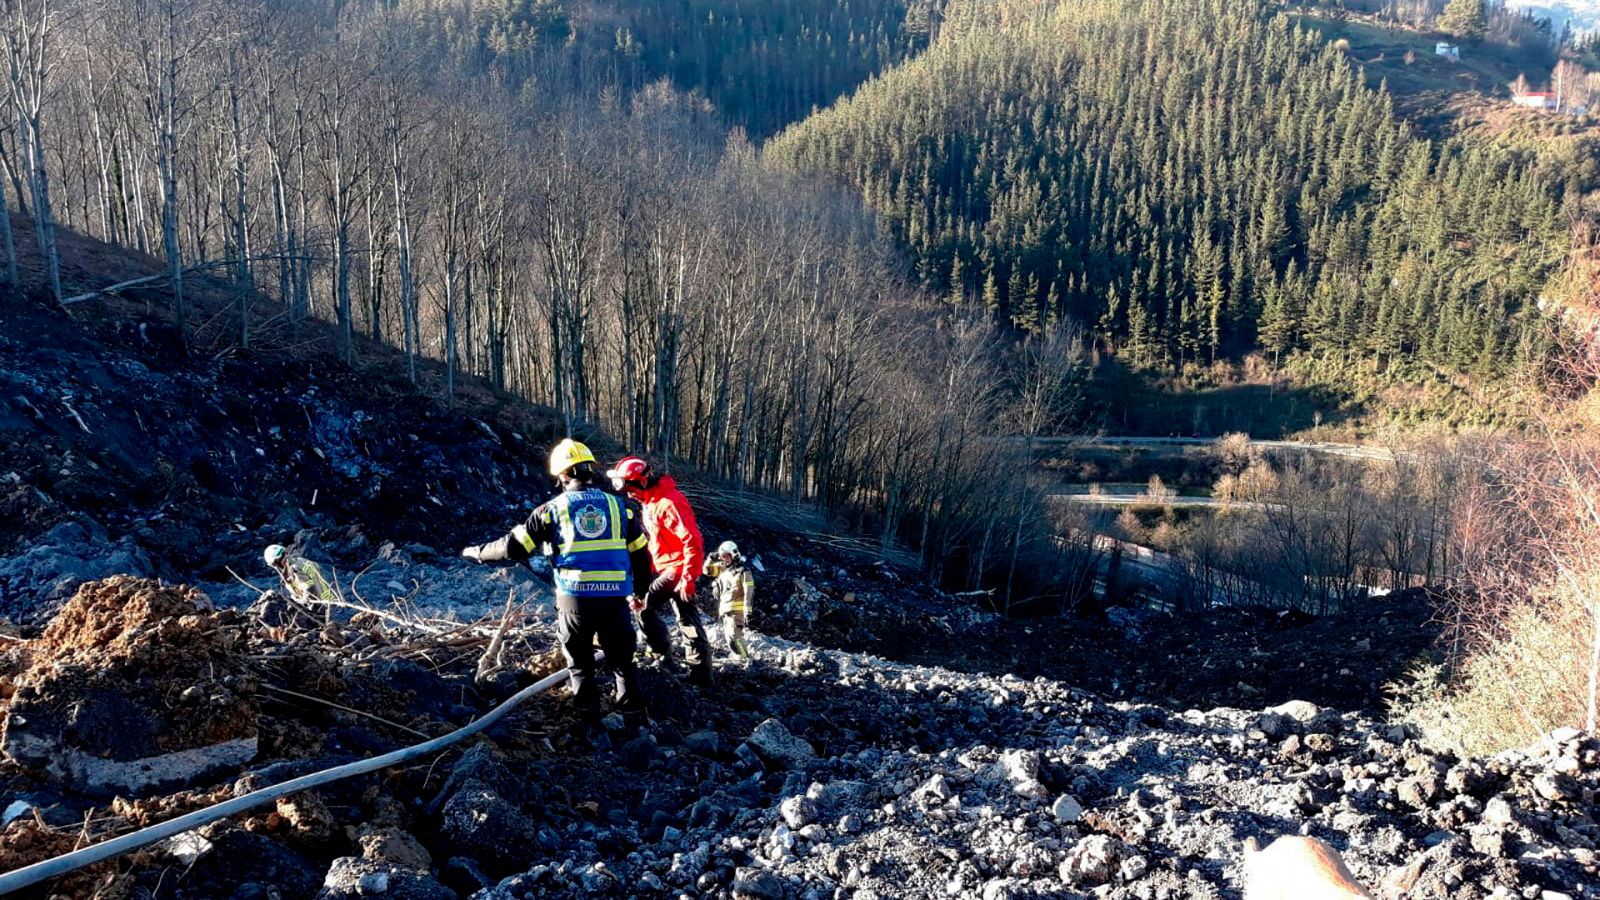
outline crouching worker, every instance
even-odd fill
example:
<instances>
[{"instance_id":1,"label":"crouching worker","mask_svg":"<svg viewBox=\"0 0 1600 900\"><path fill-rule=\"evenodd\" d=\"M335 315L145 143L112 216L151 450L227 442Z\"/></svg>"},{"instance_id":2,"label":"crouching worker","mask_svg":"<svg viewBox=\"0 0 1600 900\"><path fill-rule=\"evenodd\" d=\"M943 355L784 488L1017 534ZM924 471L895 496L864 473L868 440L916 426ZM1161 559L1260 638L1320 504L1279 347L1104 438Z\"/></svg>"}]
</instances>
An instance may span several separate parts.
<instances>
[{"instance_id":1,"label":"crouching worker","mask_svg":"<svg viewBox=\"0 0 1600 900\"><path fill-rule=\"evenodd\" d=\"M570 674L571 686L584 732L592 732L600 720L599 688L595 681L595 638L615 676L617 706L632 726L642 722L643 710L634 658L636 641L631 605L641 585L649 585L652 574L641 512L635 503L600 489L593 454L585 445L566 438L550 454L549 468L562 492L533 511L525 522L497 541L463 549L462 556L479 562L528 560L543 544L552 547L558 637Z\"/></svg>"},{"instance_id":2,"label":"crouching worker","mask_svg":"<svg viewBox=\"0 0 1600 900\"><path fill-rule=\"evenodd\" d=\"M286 596L294 603L302 606L333 603L339 599L338 594L323 574L321 567L312 561L292 552L285 545L274 544L267 547L263 554L264 561L279 577Z\"/></svg>"},{"instance_id":3,"label":"crouching worker","mask_svg":"<svg viewBox=\"0 0 1600 900\"><path fill-rule=\"evenodd\" d=\"M730 540L720 544L707 567L707 573L714 578L713 589L718 602L720 622L724 639L731 653L735 654L748 666L750 655L744 637L745 626L755 591L755 581L748 563L741 553L736 543Z\"/></svg>"}]
</instances>

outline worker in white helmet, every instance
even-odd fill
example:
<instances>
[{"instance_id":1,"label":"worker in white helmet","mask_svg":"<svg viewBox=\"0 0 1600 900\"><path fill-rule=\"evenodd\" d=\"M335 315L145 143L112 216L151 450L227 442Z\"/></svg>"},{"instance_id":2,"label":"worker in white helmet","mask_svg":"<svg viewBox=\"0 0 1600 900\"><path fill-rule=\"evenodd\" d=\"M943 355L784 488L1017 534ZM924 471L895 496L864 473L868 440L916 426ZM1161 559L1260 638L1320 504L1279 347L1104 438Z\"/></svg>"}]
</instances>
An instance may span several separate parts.
<instances>
[{"instance_id":1,"label":"worker in white helmet","mask_svg":"<svg viewBox=\"0 0 1600 900\"><path fill-rule=\"evenodd\" d=\"M730 652L737 655L746 666L750 661L750 654L744 638L744 631L750 607L755 591L755 581L749 565L735 542L730 540L722 543L713 555L706 572L713 577L713 589L718 601L722 634Z\"/></svg>"},{"instance_id":2,"label":"worker in white helmet","mask_svg":"<svg viewBox=\"0 0 1600 900\"><path fill-rule=\"evenodd\" d=\"M294 603L304 605L332 603L338 599L338 593L325 576L318 564L295 553L283 545L274 544L267 547L263 554L264 561L279 577L286 595Z\"/></svg>"}]
</instances>

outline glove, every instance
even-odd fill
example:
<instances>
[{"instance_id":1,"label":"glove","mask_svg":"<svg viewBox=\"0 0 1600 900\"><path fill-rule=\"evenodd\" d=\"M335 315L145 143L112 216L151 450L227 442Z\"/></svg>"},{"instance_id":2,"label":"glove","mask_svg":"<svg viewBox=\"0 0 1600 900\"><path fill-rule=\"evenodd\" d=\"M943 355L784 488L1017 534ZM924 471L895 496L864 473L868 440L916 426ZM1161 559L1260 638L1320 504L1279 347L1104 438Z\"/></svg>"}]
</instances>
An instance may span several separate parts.
<instances>
[{"instance_id":1,"label":"glove","mask_svg":"<svg viewBox=\"0 0 1600 900\"><path fill-rule=\"evenodd\" d=\"M662 573L656 577L650 586L649 590L653 593L663 591L669 588L675 580L675 576L670 573Z\"/></svg>"},{"instance_id":2,"label":"glove","mask_svg":"<svg viewBox=\"0 0 1600 900\"><path fill-rule=\"evenodd\" d=\"M476 562L480 562L480 548L477 545L465 547L461 552L462 557Z\"/></svg>"},{"instance_id":3,"label":"glove","mask_svg":"<svg viewBox=\"0 0 1600 900\"><path fill-rule=\"evenodd\" d=\"M636 613L642 613L646 608L646 602L644 598L637 595L634 595L629 598L629 606L631 610Z\"/></svg>"},{"instance_id":4,"label":"glove","mask_svg":"<svg viewBox=\"0 0 1600 900\"><path fill-rule=\"evenodd\" d=\"M687 601L691 600L696 596L697 590L697 580L692 577L685 576L678 584L678 591L683 600Z\"/></svg>"}]
</instances>

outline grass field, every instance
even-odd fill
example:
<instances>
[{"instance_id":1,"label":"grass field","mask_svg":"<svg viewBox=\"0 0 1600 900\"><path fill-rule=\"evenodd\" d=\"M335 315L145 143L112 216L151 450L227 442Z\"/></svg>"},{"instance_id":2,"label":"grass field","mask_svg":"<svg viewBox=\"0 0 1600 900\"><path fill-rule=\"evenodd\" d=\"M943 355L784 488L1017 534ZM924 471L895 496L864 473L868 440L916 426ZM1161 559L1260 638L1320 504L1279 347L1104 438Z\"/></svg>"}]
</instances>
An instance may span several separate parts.
<instances>
[{"instance_id":1,"label":"grass field","mask_svg":"<svg viewBox=\"0 0 1600 900\"><path fill-rule=\"evenodd\" d=\"M1302 357L1273 368L1258 357L1175 376L1132 368L1111 356L1100 357L1087 387L1086 427L1108 434L1165 437L1215 437L1239 431L1258 439L1299 439L1360 442L1391 432L1421 428L1478 429L1517 424L1514 393L1509 385L1475 386L1468 379L1417 366L1380 370L1369 361L1345 362Z\"/></svg>"}]
</instances>

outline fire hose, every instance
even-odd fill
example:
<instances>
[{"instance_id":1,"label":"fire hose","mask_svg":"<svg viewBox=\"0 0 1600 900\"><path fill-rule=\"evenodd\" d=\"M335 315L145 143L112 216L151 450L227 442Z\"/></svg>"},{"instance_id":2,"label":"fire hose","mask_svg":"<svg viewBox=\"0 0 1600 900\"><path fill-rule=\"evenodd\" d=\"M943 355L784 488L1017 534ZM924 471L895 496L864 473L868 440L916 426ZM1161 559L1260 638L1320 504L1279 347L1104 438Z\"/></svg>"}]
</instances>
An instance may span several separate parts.
<instances>
[{"instance_id":1,"label":"fire hose","mask_svg":"<svg viewBox=\"0 0 1600 900\"><path fill-rule=\"evenodd\" d=\"M0 896L138 849L211 823L261 806L280 798L336 781L376 771L437 752L486 730L523 702L568 679L568 671L563 669L523 689L474 721L445 735L379 756L312 773L201 809L168 821L154 825L56 857L38 862L0 875ZM603 653L596 652L597 662L604 659Z\"/></svg>"}]
</instances>

